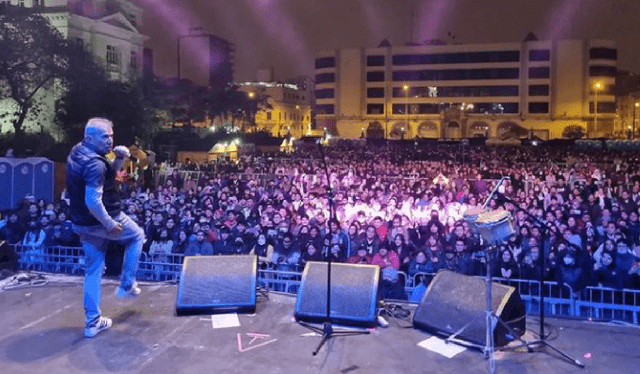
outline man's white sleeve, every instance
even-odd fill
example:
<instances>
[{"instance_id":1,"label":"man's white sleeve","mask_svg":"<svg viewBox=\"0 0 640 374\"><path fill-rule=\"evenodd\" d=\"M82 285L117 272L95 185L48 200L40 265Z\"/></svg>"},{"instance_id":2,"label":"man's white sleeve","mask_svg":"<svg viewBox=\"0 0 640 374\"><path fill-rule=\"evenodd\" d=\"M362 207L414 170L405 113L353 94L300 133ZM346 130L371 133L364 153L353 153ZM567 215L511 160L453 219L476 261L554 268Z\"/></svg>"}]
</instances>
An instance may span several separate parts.
<instances>
[{"instance_id":1,"label":"man's white sleeve","mask_svg":"<svg viewBox=\"0 0 640 374\"><path fill-rule=\"evenodd\" d=\"M102 202L103 190L102 186L98 187L94 187L87 185L85 188L85 203L89 211L107 230L107 231L111 231L118 223L110 217L104 206Z\"/></svg>"}]
</instances>

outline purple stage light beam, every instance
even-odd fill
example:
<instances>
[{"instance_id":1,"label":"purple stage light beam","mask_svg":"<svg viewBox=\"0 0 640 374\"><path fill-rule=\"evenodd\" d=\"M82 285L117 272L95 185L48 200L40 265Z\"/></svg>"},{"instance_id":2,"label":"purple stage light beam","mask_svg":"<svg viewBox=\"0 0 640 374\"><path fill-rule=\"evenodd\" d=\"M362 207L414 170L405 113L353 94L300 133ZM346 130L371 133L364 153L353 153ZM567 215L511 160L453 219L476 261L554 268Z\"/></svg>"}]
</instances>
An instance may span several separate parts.
<instances>
[{"instance_id":1,"label":"purple stage light beam","mask_svg":"<svg viewBox=\"0 0 640 374\"><path fill-rule=\"evenodd\" d=\"M262 22L261 26L268 35L277 43L281 45L283 50L291 61L295 61L299 71L305 71L310 59L313 55L305 42L304 36L296 29L292 21L297 18L292 15L288 15L278 0L253 0L249 7L254 14L255 19Z\"/></svg>"},{"instance_id":2,"label":"purple stage light beam","mask_svg":"<svg viewBox=\"0 0 640 374\"><path fill-rule=\"evenodd\" d=\"M176 39L182 36L189 35L190 29L194 25L199 24L199 19L186 10L180 3L180 1L164 0L138 0L142 3L146 4L147 8L151 10L162 19L157 22L163 22L169 28ZM197 68L203 74L209 69L210 57L210 52L208 48L202 48L197 41L191 38L181 38L180 44L184 47L182 49L189 58L189 67Z\"/></svg>"},{"instance_id":3,"label":"purple stage light beam","mask_svg":"<svg viewBox=\"0 0 640 374\"><path fill-rule=\"evenodd\" d=\"M546 26L540 34L542 40L557 40L571 37L571 29L574 21L579 11L586 15L588 7L595 3L595 0L562 0L560 4L554 9L546 24Z\"/></svg>"},{"instance_id":4,"label":"purple stage light beam","mask_svg":"<svg viewBox=\"0 0 640 374\"><path fill-rule=\"evenodd\" d=\"M422 38L416 42L422 43L426 40L438 39L442 37L445 30L450 32L450 30L444 28L449 20L452 18L457 2L450 0L435 0L431 1L422 1L418 4L416 9L417 29L418 38ZM411 39L413 39L414 35L410 35Z\"/></svg>"}]
</instances>

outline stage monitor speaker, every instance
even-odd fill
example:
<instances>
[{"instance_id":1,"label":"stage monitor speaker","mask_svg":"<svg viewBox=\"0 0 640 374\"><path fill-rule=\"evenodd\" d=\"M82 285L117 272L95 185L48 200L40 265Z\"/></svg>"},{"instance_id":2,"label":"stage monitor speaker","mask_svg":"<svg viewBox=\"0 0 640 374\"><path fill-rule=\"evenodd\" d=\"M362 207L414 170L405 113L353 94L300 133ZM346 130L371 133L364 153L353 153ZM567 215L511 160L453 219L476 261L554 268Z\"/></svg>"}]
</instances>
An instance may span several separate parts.
<instances>
[{"instance_id":1,"label":"stage monitor speaker","mask_svg":"<svg viewBox=\"0 0 640 374\"><path fill-rule=\"evenodd\" d=\"M419 328L448 337L463 328L466 324L471 323L457 338L484 347L486 338L486 313L487 307L486 282L484 278L468 276L447 270L441 270L435 276L429 285L414 315L413 320L414 327ZM515 288L497 283L492 283L491 293L492 299L492 310L509 326L520 336L525 333L525 306ZM494 330L494 345L502 346L517 338L498 322Z\"/></svg>"},{"instance_id":2,"label":"stage monitor speaker","mask_svg":"<svg viewBox=\"0 0 640 374\"><path fill-rule=\"evenodd\" d=\"M257 255L232 255L230 256L187 256L184 260L178 290L176 304L177 315L204 314L239 312L252 312L256 310Z\"/></svg>"},{"instance_id":3,"label":"stage monitor speaker","mask_svg":"<svg viewBox=\"0 0 640 374\"><path fill-rule=\"evenodd\" d=\"M336 263L331 263L331 278L330 319L332 323L371 327L376 325L377 321L376 309L379 301L380 293L379 285L380 269L377 265L367 265ZM325 322L327 315L327 262L307 262L302 277L302 281L298 293L295 310L295 317L298 321L313 322Z\"/></svg>"}]
</instances>

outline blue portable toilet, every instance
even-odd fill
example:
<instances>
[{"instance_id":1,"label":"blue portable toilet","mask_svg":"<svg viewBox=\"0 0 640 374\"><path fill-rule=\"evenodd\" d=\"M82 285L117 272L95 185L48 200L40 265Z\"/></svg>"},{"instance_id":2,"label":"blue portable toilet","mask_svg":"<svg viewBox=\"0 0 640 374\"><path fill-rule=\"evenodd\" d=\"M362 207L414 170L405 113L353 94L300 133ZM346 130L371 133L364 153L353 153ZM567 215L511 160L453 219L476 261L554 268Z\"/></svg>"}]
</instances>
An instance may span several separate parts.
<instances>
[{"instance_id":1,"label":"blue portable toilet","mask_svg":"<svg viewBox=\"0 0 640 374\"><path fill-rule=\"evenodd\" d=\"M12 208L12 200L13 178L13 164L4 158L0 158L0 210L7 210Z\"/></svg>"},{"instance_id":2,"label":"blue portable toilet","mask_svg":"<svg viewBox=\"0 0 640 374\"><path fill-rule=\"evenodd\" d=\"M49 202L53 202L55 169L53 161L40 157L34 157L30 158L0 158L0 210L15 209L18 203L27 196L33 196L36 198L42 198Z\"/></svg>"}]
</instances>

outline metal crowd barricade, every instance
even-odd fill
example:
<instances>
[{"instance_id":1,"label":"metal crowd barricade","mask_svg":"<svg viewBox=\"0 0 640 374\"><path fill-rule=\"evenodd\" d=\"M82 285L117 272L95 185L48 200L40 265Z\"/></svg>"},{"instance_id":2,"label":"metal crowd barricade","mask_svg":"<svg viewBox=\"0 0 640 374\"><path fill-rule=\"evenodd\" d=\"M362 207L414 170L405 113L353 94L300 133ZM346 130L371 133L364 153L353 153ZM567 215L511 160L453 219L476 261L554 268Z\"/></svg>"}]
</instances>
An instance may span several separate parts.
<instances>
[{"instance_id":1,"label":"metal crowd barricade","mask_svg":"<svg viewBox=\"0 0 640 374\"><path fill-rule=\"evenodd\" d=\"M258 273L258 283L260 287L270 290L289 293L297 293L301 283L302 275L301 269L283 270L278 270L276 265L269 263L260 262Z\"/></svg>"},{"instance_id":2,"label":"metal crowd barricade","mask_svg":"<svg viewBox=\"0 0 640 374\"><path fill-rule=\"evenodd\" d=\"M619 290L610 288L598 287L586 287L576 302L576 316L587 317L602 319L610 319L632 323L637 325L640 312L640 290L623 289Z\"/></svg>"},{"instance_id":3,"label":"metal crowd barricade","mask_svg":"<svg viewBox=\"0 0 640 374\"><path fill-rule=\"evenodd\" d=\"M20 269L30 271L38 271L79 275L84 274L84 255L82 247L48 246L40 247L36 247L21 245L15 245L14 248L18 256Z\"/></svg>"},{"instance_id":4,"label":"metal crowd barricade","mask_svg":"<svg viewBox=\"0 0 640 374\"><path fill-rule=\"evenodd\" d=\"M545 299L545 314L553 316L575 316L575 301L572 296L573 292L572 288L566 284L559 284L556 282L545 281L543 290ZM526 312L532 314L540 314L540 282L535 280L495 278L493 280L496 282L515 287L519 293L521 298L525 304Z\"/></svg>"},{"instance_id":5,"label":"metal crowd barricade","mask_svg":"<svg viewBox=\"0 0 640 374\"><path fill-rule=\"evenodd\" d=\"M151 256L143 252L140 258L137 275L138 279L149 281L166 281L170 282L179 280L182 268L182 264L184 260L184 254L164 254Z\"/></svg>"}]
</instances>

